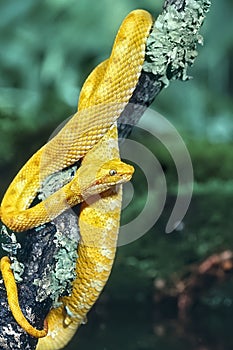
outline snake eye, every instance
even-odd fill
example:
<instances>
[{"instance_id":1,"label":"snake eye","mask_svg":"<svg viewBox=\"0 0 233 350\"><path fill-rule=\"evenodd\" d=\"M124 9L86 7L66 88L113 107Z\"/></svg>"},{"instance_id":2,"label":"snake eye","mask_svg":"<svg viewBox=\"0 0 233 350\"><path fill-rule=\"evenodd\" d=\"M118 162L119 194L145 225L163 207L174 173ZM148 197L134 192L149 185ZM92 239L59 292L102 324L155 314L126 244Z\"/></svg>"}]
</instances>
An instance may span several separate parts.
<instances>
[{"instance_id":1,"label":"snake eye","mask_svg":"<svg viewBox=\"0 0 233 350\"><path fill-rule=\"evenodd\" d=\"M112 176L116 175L117 173L117 171L113 169L112 168L109 172L109 175Z\"/></svg>"}]
</instances>

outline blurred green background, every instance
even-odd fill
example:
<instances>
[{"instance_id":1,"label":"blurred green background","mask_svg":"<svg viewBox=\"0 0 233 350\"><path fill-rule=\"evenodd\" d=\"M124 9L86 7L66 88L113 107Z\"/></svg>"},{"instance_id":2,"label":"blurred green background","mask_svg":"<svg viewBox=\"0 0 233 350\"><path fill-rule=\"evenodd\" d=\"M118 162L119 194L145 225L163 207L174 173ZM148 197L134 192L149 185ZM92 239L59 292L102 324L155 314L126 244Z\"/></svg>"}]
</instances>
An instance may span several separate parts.
<instances>
[{"instance_id":1,"label":"blurred green background","mask_svg":"<svg viewBox=\"0 0 233 350\"><path fill-rule=\"evenodd\" d=\"M83 348L101 350L129 349L146 350L170 350L191 348L196 350L229 350L233 348L233 337L230 328L233 308L232 279L213 285L200 293L198 302L185 322L178 318L176 306L168 304L160 306L155 302L155 282L159 280L169 286L175 276L183 277L188 268L221 251L232 248L233 241L232 206L233 180L233 156L232 151L233 129L233 4L232 0L221 0L213 3L202 30L205 42L204 47L199 47L199 55L194 66L189 72L195 78L187 82L174 82L158 96L152 107L173 123L185 141L192 159L195 179L193 199L188 212L183 221L184 229L165 235L165 226L174 203L174 193L169 193L163 214L151 231L135 242L119 248L113 271L106 289L94 309L90 312L88 324L80 330L67 349ZM47 139L57 125L75 112L80 89L89 72L100 62L108 57L113 40L123 18L134 8L143 8L148 10L156 17L161 11L163 1L116 0L101 0L94 2L90 0L49 0L45 1L31 0L0 0L0 193L1 197L18 169ZM172 159L162 146L147 136L135 132L135 138L151 149L163 165L169 189L177 185L177 177ZM140 175L135 178L134 186L140 188L139 196L144 197ZM140 200L129 205L125 217L134 211Z\"/></svg>"}]
</instances>

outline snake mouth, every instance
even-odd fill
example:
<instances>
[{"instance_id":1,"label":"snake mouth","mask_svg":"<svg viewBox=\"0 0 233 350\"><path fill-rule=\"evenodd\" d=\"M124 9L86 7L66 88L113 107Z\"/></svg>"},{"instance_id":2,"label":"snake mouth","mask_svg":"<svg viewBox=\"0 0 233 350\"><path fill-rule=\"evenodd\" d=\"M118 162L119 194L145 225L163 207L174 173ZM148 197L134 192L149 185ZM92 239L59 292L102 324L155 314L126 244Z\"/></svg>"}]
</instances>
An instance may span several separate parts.
<instances>
[{"instance_id":1,"label":"snake mouth","mask_svg":"<svg viewBox=\"0 0 233 350\"><path fill-rule=\"evenodd\" d=\"M134 168L133 171L126 173L122 175L122 182L120 183L124 183L127 182L131 180L134 172Z\"/></svg>"}]
</instances>

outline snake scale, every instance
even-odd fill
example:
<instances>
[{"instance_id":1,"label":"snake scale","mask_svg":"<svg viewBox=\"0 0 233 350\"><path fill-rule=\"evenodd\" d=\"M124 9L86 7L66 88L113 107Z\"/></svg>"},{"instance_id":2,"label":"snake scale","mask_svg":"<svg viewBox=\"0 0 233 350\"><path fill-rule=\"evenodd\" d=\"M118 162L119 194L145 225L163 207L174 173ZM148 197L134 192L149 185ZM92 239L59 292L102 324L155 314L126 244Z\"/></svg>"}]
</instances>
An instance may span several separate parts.
<instances>
[{"instance_id":1,"label":"snake scale","mask_svg":"<svg viewBox=\"0 0 233 350\"><path fill-rule=\"evenodd\" d=\"M46 318L48 325L48 335L38 341L37 350L61 349L67 344L98 297L108 278L114 258L120 217L122 188L120 184L130 179L134 169L120 161L119 156L116 121L126 106L135 89L141 72L145 57L146 41L153 24L152 16L144 10L135 10L125 18L117 34L110 57L96 67L86 80L81 90L77 112L54 138L33 155L16 176L6 192L1 204L1 220L11 229L17 231L24 231L39 224L50 220L67 208L67 202L72 206L79 200L85 200L81 207L79 223L81 238L78 248L78 257L76 267L76 277L73 283L71 296L60 298L61 306L50 311ZM94 175L88 183L82 184L84 177L79 174L69 183L63 192L63 201L59 196L61 192L55 192L52 199L48 197L46 201L57 202L60 209L51 213L47 208L48 202L44 201L29 209L33 200L39 191L41 182L50 175L75 163L81 159L82 163L80 169L90 168ZM96 191L93 181L97 180L96 174L104 169L106 164L113 170L119 164L119 174L124 173L127 177L110 181L106 187L107 191ZM87 191L98 192L102 192L98 195L89 196ZM75 185L82 197L75 195ZM115 171L108 173L114 177ZM86 197L81 194L86 191Z\"/></svg>"}]
</instances>

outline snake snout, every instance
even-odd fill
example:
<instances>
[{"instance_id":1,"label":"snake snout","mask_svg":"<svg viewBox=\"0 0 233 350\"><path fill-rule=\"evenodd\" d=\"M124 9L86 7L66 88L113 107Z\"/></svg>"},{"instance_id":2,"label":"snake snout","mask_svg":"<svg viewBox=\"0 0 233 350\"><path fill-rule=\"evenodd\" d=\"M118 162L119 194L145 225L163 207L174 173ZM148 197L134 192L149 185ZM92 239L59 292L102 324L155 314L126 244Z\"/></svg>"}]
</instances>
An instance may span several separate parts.
<instances>
[{"instance_id":1,"label":"snake snout","mask_svg":"<svg viewBox=\"0 0 233 350\"><path fill-rule=\"evenodd\" d=\"M127 169L125 169L125 171L123 175L123 178L125 182L130 181L133 175L135 170L133 166L127 164Z\"/></svg>"}]
</instances>

